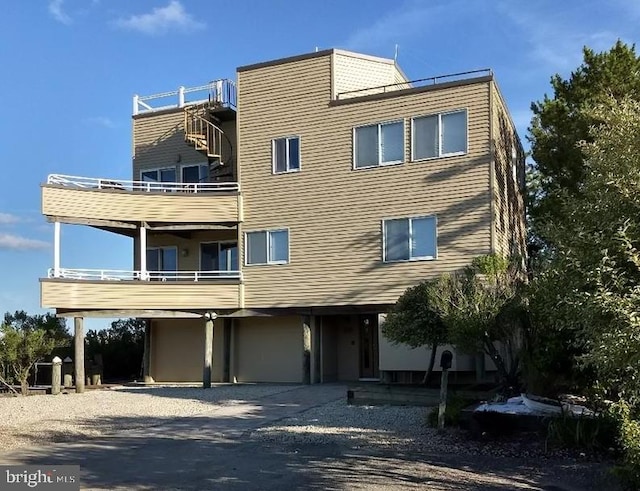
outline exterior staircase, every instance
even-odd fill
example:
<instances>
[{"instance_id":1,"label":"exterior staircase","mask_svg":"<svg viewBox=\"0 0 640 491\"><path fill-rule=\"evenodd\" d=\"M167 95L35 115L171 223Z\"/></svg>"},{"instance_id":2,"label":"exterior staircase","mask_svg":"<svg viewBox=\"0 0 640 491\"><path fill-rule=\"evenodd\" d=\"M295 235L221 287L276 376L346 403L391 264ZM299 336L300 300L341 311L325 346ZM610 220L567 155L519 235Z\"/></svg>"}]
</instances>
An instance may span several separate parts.
<instances>
[{"instance_id":1,"label":"exterior staircase","mask_svg":"<svg viewBox=\"0 0 640 491\"><path fill-rule=\"evenodd\" d=\"M222 143L224 136L224 132L215 124L210 120L209 111L209 102L184 107L184 117L185 141L206 156L210 165L223 165L222 158Z\"/></svg>"}]
</instances>

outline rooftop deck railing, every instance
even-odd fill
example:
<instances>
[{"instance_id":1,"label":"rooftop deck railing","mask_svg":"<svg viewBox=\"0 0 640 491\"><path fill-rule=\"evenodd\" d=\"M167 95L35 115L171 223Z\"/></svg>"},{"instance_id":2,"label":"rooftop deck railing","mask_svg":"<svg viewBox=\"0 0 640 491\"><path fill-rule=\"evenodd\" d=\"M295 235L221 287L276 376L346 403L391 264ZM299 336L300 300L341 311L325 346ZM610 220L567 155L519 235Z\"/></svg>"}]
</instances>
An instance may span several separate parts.
<instances>
[{"instance_id":1,"label":"rooftop deck railing","mask_svg":"<svg viewBox=\"0 0 640 491\"><path fill-rule=\"evenodd\" d=\"M107 190L164 193L168 192L195 193L239 192L239 183L235 182L212 182L190 183L146 181L135 181L115 179L83 177L57 174L50 174L47 179L47 184L59 185L73 188L88 189L100 189Z\"/></svg>"},{"instance_id":2,"label":"rooftop deck railing","mask_svg":"<svg viewBox=\"0 0 640 491\"><path fill-rule=\"evenodd\" d=\"M236 85L234 81L227 79L220 79L211 82L205 85L189 88L181 87L174 91L155 94L144 96L134 95L133 100L133 115L135 115L183 107L187 105L209 102L216 106L235 110L237 105L237 94Z\"/></svg>"},{"instance_id":3,"label":"rooftop deck railing","mask_svg":"<svg viewBox=\"0 0 640 491\"><path fill-rule=\"evenodd\" d=\"M48 269L48 278L59 278L76 280L99 281L189 281L194 282L223 279L234 280L242 280L242 273L239 271L151 271L119 270L97 269L79 269L59 268L57 272L54 268Z\"/></svg>"},{"instance_id":4,"label":"rooftop deck railing","mask_svg":"<svg viewBox=\"0 0 640 491\"><path fill-rule=\"evenodd\" d=\"M343 92L336 94L336 99L339 100L353 98L368 95L384 93L410 88L414 88L432 85L436 85L440 83L461 81L482 76L492 75L492 69L483 69L444 75L403 82L399 82L391 84L378 86Z\"/></svg>"}]
</instances>

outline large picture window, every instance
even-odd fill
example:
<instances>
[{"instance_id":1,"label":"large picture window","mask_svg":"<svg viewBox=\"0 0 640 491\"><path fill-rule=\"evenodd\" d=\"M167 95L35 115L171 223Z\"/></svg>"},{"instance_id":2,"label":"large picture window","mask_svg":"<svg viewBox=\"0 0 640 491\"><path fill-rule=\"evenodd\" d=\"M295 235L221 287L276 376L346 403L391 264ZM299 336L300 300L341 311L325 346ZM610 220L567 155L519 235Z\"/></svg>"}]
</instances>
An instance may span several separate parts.
<instances>
[{"instance_id":1,"label":"large picture window","mask_svg":"<svg viewBox=\"0 0 640 491\"><path fill-rule=\"evenodd\" d=\"M463 154L467 152L467 114L466 110L414 118L412 120L412 160L417 160Z\"/></svg>"},{"instance_id":2,"label":"large picture window","mask_svg":"<svg viewBox=\"0 0 640 491\"><path fill-rule=\"evenodd\" d=\"M275 139L272 141L273 173L278 173L295 172L300 170L300 141L299 137L287 137L283 138Z\"/></svg>"},{"instance_id":3,"label":"large picture window","mask_svg":"<svg viewBox=\"0 0 640 491\"><path fill-rule=\"evenodd\" d=\"M383 220L383 258L385 262L435 259L437 255L437 225L435 216Z\"/></svg>"},{"instance_id":4,"label":"large picture window","mask_svg":"<svg viewBox=\"0 0 640 491\"><path fill-rule=\"evenodd\" d=\"M404 161L404 125L403 121L383 123L355 128L354 133L354 165L356 169L372 167L400 163Z\"/></svg>"},{"instance_id":5,"label":"large picture window","mask_svg":"<svg viewBox=\"0 0 640 491\"><path fill-rule=\"evenodd\" d=\"M289 262L289 232L285 229L279 230L271 230L265 231L247 232L245 236L245 263L248 265L263 264L284 264Z\"/></svg>"}]
</instances>

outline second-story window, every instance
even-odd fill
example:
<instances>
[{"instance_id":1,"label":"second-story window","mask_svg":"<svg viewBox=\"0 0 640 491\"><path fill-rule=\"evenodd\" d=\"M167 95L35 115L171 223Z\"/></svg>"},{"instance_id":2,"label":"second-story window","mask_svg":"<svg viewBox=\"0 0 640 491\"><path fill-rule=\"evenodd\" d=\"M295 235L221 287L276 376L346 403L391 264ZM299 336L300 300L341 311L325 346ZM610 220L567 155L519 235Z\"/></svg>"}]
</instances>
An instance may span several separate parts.
<instances>
[{"instance_id":1,"label":"second-story window","mask_svg":"<svg viewBox=\"0 0 640 491\"><path fill-rule=\"evenodd\" d=\"M404 161L404 125L403 121L392 122L358 127L354 129L354 166L356 169L373 167L383 165L387 165L400 163Z\"/></svg>"},{"instance_id":2,"label":"second-story window","mask_svg":"<svg viewBox=\"0 0 640 491\"><path fill-rule=\"evenodd\" d=\"M165 280L173 278L178 268L177 257L177 247L170 246L168 247L149 247L146 251L146 259L147 269L150 279L155 280Z\"/></svg>"},{"instance_id":3,"label":"second-story window","mask_svg":"<svg viewBox=\"0 0 640 491\"><path fill-rule=\"evenodd\" d=\"M289 232L285 229L249 232L245 233L245 265L270 264L285 264L289 262Z\"/></svg>"},{"instance_id":4,"label":"second-story window","mask_svg":"<svg viewBox=\"0 0 640 491\"><path fill-rule=\"evenodd\" d=\"M203 183L208 182L209 178L209 166L205 164L199 164L195 165L185 165L181 167L181 182L186 183Z\"/></svg>"},{"instance_id":5,"label":"second-story window","mask_svg":"<svg viewBox=\"0 0 640 491\"><path fill-rule=\"evenodd\" d=\"M300 170L300 140L298 136L292 137L280 138L272 140L272 165L273 173L277 173L296 172Z\"/></svg>"},{"instance_id":6,"label":"second-story window","mask_svg":"<svg viewBox=\"0 0 640 491\"><path fill-rule=\"evenodd\" d=\"M467 152L467 114L466 110L452 112L412 118L412 160L418 160L463 154Z\"/></svg>"},{"instance_id":7,"label":"second-story window","mask_svg":"<svg viewBox=\"0 0 640 491\"><path fill-rule=\"evenodd\" d=\"M386 262L435 259L437 255L437 225L435 216L418 217L383 220L383 260Z\"/></svg>"},{"instance_id":8,"label":"second-story window","mask_svg":"<svg viewBox=\"0 0 640 491\"><path fill-rule=\"evenodd\" d=\"M176 171L175 167L171 168L153 169L141 170L141 180L145 182L176 182Z\"/></svg>"}]
</instances>

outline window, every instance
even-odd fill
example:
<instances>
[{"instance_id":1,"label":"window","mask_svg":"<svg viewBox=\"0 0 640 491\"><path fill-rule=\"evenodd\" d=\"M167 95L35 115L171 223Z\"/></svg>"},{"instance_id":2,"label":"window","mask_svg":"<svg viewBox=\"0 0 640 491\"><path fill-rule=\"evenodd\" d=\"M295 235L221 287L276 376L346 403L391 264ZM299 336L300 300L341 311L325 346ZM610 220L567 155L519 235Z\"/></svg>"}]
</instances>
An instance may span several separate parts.
<instances>
[{"instance_id":1,"label":"window","mask_svg":"<svg viewBox=\"0 0 640 491\"><path fill-rule=\"evenodd\" d=\"M182 166L181 171L181 182L186 183L197 183L208 182L209 174L209 169L208 165L204 164L200 164L196 165L192 165Z\"/></svg>"},{"instance_id":2,"label":"window","mask_svg":"<svg viewBox=\"0 0 640 491\"><path fill-rule=\"evenodd\" d=\"M176 168L165 168L163 169L157 169L141 170L141 180L145 182L176 182Z\"/></svg>"},{"instance_id":3,"label":"window","mask_svg":"<svg viewBox=\"0 0 640 491\"><path fill-rule=\"evenodd\" d=\"M260 264L283 264L289 262L289 234L288 230L272 230L270 231L247 232L245 244L246 257L245 262L247 265Z\"/></svg>"},{"instance_id":4,"label":"window","mask_svg":"<svg viewBox=\"0 0 640 491\"><path fill-rule=\"evenodd\" d=\"M238 260L238 250L236 242L216 242L212 243L200 243L200 271L239 271Z\"/></svg>"},{"instance_id":5,"label":"window","mask_svg":"<svg viewBox=\"0 0 640 491\"><path fill-rule=\"evenodd\" d=\"M398 121L367 126L357 127L354 131L354 149L355 153L354 164L356 169L365 168L400 163L404 161L404 125L403 121Z\"/></svg>"},{"instance_id":6,"label":"window","mask_svg":"<svg viewBox=\"0 0 640 491\"><path fill-rule=\"evenodd\" d=\"M173 272L177 271L177 247L155 247L153 248L147 248L146 255L147 269L149 272L150 279L160 280L164 280L175 275L167 272Z\"/></svg>"},{"instance_id":7,"label":"window","mask_svg":"<svg viewBox=\"0 0 640 491\"><path fill-rule=\"evenodd\" d=\"M412 160L417 160L462 154L467 152L467 110L462 110L454 112L439 114L412 119Z\"/></svg>"},{"instance_id":8,"label":"window","mask_svg":"<svg viewBox=\"0 0 640 491\"><path fill-rule=\"evenodd\" d=\"M272 140L273 173L295 172L300 170L300 141L299 137L286 137Z\"/></svg>"},{"instance_id":9,"label":"window","mask_svg":"<svg viewBox=\"0 0 640 491\"><path fill-rule=\"evenodd\" d=\"M383 262L399 261L435 259L437 255L437 247L436 216L383 220Z\"/></svg>"}]
</instances>

